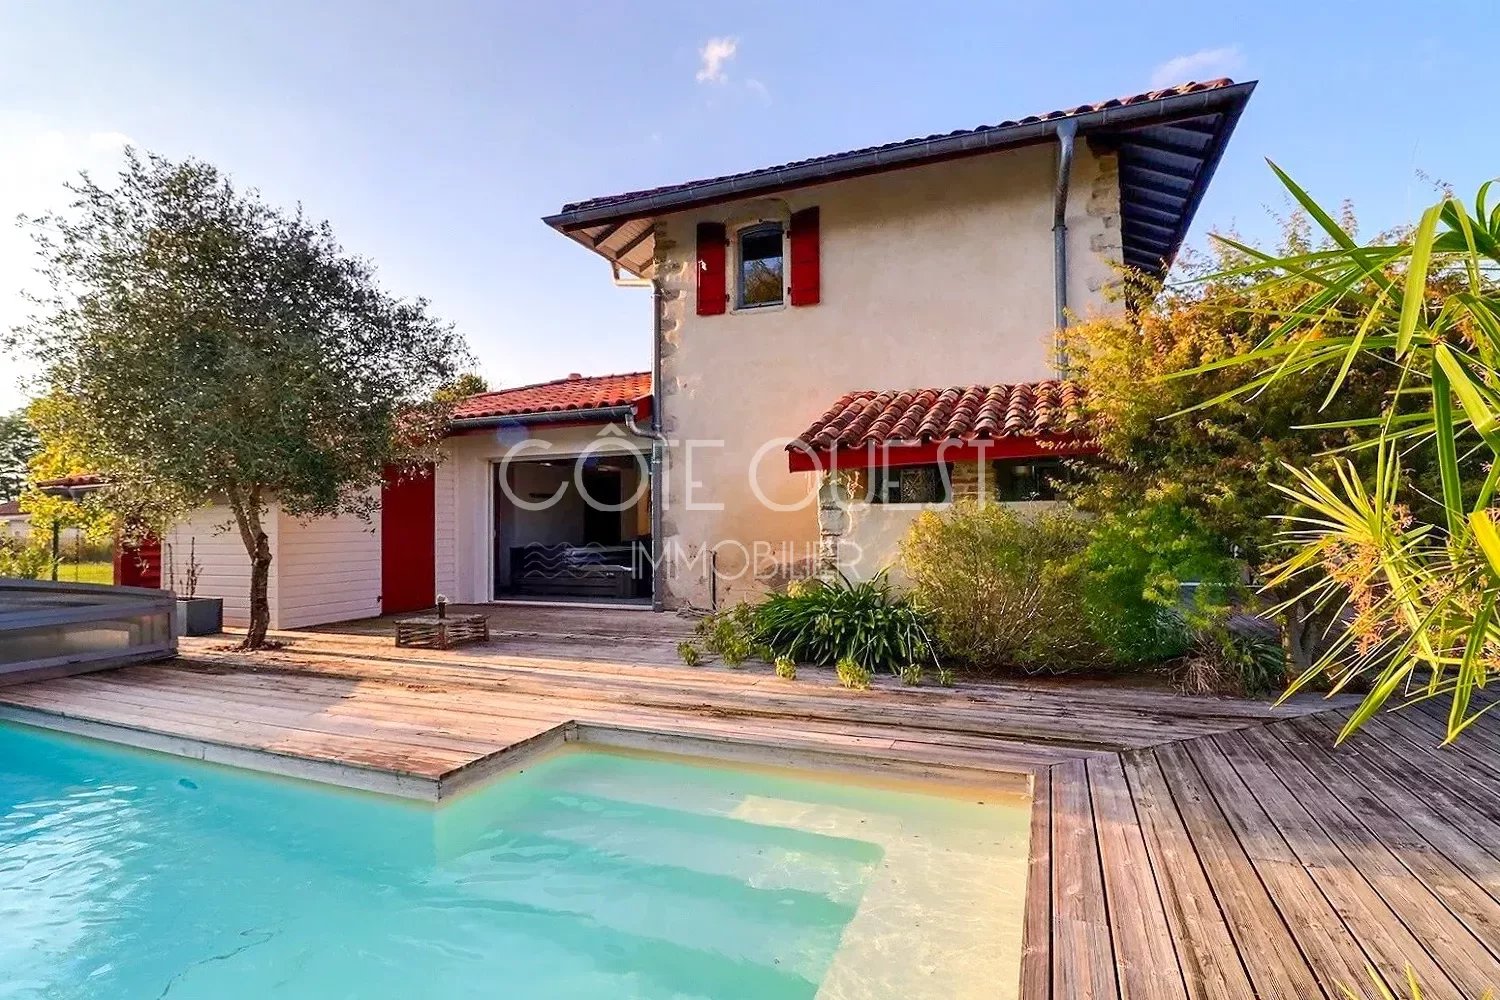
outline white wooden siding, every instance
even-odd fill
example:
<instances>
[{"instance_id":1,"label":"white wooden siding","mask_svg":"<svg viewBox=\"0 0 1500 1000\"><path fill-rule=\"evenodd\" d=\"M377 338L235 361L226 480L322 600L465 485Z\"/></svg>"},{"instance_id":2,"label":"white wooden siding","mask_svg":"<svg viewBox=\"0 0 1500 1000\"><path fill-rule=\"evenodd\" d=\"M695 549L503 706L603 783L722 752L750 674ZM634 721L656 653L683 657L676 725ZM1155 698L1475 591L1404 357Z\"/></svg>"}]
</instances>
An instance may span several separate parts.
<instances>
[{"instance_id":1,"label":"white wooden siding","mask_svg":"<svg viewBox=\"0 0 1500 1000\"><path fill-rule=\"evenodd\" d=\"M459 599L457 570L456 523L456 499L457 477L455 473L455 461L445 449L444 461L437 463L434 480L435 502L434 522L435 538L434 548L436 592L455 600Z\"/></svg>"},{"instance_id":2,"label":"white wooden siding","mask_svg":"<svg viewBox=\"0 0 1500 1000\"><path fill-rule=\"evenodd\" d=\"M195 560L199 567L196 596L221 598L224 602L224 623L242 628L248 624L250 561L230 510L226 506L218 505L198 510L169 529L162 542L162 587L174 590L180 596L187 596L187 579L190 562ZM264 525L275 552L278 515L274 506L266 514ZM276 568L274 558L269 588L273 627L276 627L277 589Z\"/></svg>"},{"instance_id":3,"label":"white wooden siding","mask_svg":"<svg viewBox=\"0 0 1500 1000\"><path fill-rule=\"evenodd\" d=\"M378 512L367 522L353 516L325 517L303 522L282 513L273 574L279 588L275 628L291 628L380 615L381 563L380 516Z\"/></svg>"}]
</instances>

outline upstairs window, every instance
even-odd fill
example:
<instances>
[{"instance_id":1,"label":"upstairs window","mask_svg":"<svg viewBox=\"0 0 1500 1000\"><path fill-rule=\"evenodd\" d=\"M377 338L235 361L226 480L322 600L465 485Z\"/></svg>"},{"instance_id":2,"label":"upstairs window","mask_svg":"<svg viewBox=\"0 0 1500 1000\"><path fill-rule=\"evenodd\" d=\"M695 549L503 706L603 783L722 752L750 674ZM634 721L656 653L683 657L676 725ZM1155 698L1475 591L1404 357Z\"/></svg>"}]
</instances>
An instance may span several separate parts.
<instances>
[{"instance_id":1,"label":"upstairs window","mask_svg":"<svg viewBox=\"0 0 1500 1000\"><path fill-rule=\"evenodd\" d=\"M1059 458L1037 458L1020 460L1005 460L996 462L994 468L996 480L996 498L1003 502L1040 501L1056 500L1058 496L1058 487L1072 479L1068 469Z\"/></svg>"},{"instance_id":2,"label":"upstairs window","mask_svg":"<svg viewBox=\"0 0 1500 1000\"><path fill-rule=\"evenodd\" d=\"M882 504L948 503L951 499L951 466L944 464L891 468L876 468L871 470L870 503Z\"/></svg>"},{"instance_id":3,"label":"upstairs window","mask_svg":"<svg viewBox=\"0 0 1500 1000\"><path fill-rule=\"evenodd\" d=\"M738 308L752 308L782 304L784 295L784 233L781 223L767 223L746 228L740 231L737 238L739 270L736 303Z\"/></svg>"}]
</instances>

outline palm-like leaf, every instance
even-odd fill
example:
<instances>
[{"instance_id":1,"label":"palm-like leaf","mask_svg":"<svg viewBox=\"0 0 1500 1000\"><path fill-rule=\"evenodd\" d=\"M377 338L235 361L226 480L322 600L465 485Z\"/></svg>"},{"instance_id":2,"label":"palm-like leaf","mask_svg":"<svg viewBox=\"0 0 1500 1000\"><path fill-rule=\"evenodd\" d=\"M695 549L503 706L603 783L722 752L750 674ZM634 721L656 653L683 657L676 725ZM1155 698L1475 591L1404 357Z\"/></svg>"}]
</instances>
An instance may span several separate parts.
<instances>
[{"instance_id":1,"label":"palm-like leaf","mask_svg":"<svg viewBox=\"0 0 1500 1000\"><path fill-rule=\"evenodd\" d=\"M1331 478L1296 469L1285 491L1299 513L1287 522L1293 553L1272 574L1271 585L1299 582L1304 598L1342 607L1341 626L1320 662L1293 683L1294 692L1319 677L1332 677L1337 690L1359 675L1371 675L1371 690L1344 730L1349 733L1399 693L1414 698L1448 697L1450 741L1489 706L1474 707L1474 694L1500 670L1500 532L1491 506L1500 475L1500 342L1500 208L1487 213L1488 183L1479 190L1473 211L1449 194L1427 209L1408 240L1361 248L1309 194L1272 163L1290 193L1328 238L1330 249L1278 258L1226 240L1250 262L1239 270L1267 284L1295 282L1315 290L1285 310L1273 332L1252 351L1184 374L1237 365L1255 370L1237 389L1199 404L1206 407L1257 392L1282 378L1327 370L1334 376L1325 404L1336 397L1357 357L1371 354L1402 368L1402 390L1391 397L1384 412L1337 426L1375 429L1376 471L1363 480L1353 464L1340 463ZM1402 450L1430 446L1435 447L1441 490L1435 498L1420 494L1400 476Z\"/></svg>"}]
</instances>

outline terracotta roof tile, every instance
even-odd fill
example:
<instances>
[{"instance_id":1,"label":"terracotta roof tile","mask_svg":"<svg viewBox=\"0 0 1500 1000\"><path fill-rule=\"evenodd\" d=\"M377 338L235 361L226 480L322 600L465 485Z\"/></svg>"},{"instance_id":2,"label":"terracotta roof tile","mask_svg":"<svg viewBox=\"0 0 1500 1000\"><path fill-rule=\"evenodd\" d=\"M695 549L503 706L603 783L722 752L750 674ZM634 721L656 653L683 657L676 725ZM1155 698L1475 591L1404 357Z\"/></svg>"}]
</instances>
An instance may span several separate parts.
<instances>
[{"instance_id":1,"label":"terracotta roof tile","mask_svg":"<svg viewBox=\"0 0 1500 1000\"><path fill-rule=\"evenodd\" d=\"M523 415L628 405L639 402L651 395L651 376L649 372L596 376L571 375L566 378L475 395L462 400L456 407L453 415L455 419L467 419Z\"/></svg>"},{"instance_id":2,"label":"terracotta roof tile","mask_svg":"<svg viewBox=\"0 0 1500 1000\"><path fill-rule=\"evenodd\" d=\"M794 161L744 172L632 191L565 204L562 209L564 213L605 207L638 199L687 190L710 184L745 180L793 167L836 161L843 158L896 149L941 138L966 136L1045 121L1088 114L1104 110L1232 86L1233 80L1221 78L1204 82L1193 81L1158 90L1131 95L972 128L911 138L889 143Z\"/></svg>"},{"instance_id":3,"label":"terracotta roof tile","mask_svg":"<svg viewBox=\"0 0 1500 1000\"><path fill-rule=\"evenodd\" d=\"M927 443L946 440L965 441L1047 435L1078 436L1083 432L1082 390L1075 382L1050 380L1041 382L890 391L864 390L844 394L789 447L822 451L871 445Z\"/></svg>"}]
</instances>

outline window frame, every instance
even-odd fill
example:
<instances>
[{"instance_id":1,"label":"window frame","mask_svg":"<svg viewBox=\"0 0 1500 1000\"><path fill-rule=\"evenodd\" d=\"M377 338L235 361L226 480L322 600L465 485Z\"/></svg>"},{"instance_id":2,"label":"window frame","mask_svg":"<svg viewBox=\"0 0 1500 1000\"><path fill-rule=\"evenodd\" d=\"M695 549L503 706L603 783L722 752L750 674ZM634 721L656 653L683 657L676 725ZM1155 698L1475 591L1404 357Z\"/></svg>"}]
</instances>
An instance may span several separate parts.
<instances>
[{"instance_id":1,"label":"window frame","mask_svg":"<svg viewBox=\"0 0 1500 1000\"><path fill-rule=\"evenodd\" d=\"M1038 456L1027 458L998 459L993 461L989 470L994 479L993 493L999 503L1059 502L1058 487L1072 481L1073 475L1062 456ZM1046 484L1045 495L1029 497L1006 495L1005 487L1015 481L1015 477L1005 475L1005 469L1030 466L1041 470L1042 476L1033 475L1032 480Z\"/></svg>"},{"instance_id":2,"label":"window frame","mask_svg":"<svg viewBox=\"0 0 1500 1000\"><path fill-rule=\"evenodd\" d=\"M787 289L789 256L788 227L785 221L777 219L766 219L744 225L734 230L734 282L733 303L735 311L750 311L786 307L788 299ZM761 235L769 235L773 230L780 240L780 289L776 301L749 303L745 301L746 284L745 279L745 258L744 246L746 238Z\"/></svg>"},{"instance_id":3,"label":"window frame","mask_svg":"<svg viewBox=\"0 0 1500 1000\"><path fill-rule=\"evenodd\" d=\"M952 504L954 496L953 479L954 463L948 462L893 466L874 466L869 471L865 500L866 504L882 506L923 506ZM900 475L904 472L919 469L936 470L941 493L937 499L915 501L885 499L890 484L890 477L894 475L898 497L900 489Z\"/></svg>"}]
</instances>

